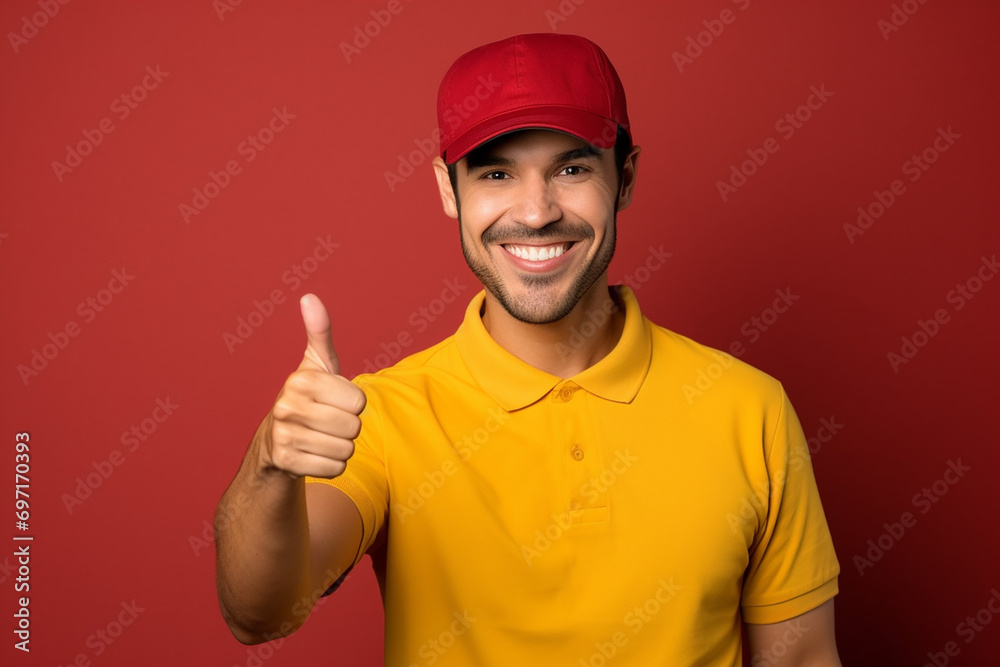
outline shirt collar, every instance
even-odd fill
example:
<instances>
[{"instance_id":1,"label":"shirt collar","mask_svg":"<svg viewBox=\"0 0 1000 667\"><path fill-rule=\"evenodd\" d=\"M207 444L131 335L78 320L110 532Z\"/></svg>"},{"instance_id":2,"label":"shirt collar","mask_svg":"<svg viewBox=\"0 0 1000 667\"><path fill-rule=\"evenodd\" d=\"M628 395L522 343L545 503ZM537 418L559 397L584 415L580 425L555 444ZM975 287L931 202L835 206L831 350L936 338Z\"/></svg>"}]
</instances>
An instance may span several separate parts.
<instances>
[{"instance_id":1,"label":"shirt collar","mask_svg":"<svg viewBox=\"0 0 1000 667\"><path fill-rule=\"evenodd\" d=\"M455 340L462 357L478 385L508 412L530 405L549 393L562 379L533 367L507 351L492 339L482 322L480 315L486 292L482 291L469 302L463 321L455 335ZM632 291L627 286L614 286L625 313L625 324L619 341L610 353L595 365L568 379L565 383L574 383L589 392L610 401L629 403L635 397L647 374L651 356L651 338L650 323L642 314Z\"/></svg>"}]
</instances>

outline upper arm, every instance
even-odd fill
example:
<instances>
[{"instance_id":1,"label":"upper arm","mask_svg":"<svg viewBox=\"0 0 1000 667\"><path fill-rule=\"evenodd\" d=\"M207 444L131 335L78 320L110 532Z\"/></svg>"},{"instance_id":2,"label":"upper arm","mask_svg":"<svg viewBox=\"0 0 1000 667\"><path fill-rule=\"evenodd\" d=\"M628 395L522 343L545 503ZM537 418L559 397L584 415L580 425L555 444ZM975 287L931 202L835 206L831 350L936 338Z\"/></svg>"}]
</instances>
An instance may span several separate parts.
<instances>
[{"instance_id":1,"label":"upper arm","mask_svg":"<svg viewBox=\"0 0 1000 667\"><path fill-rule=\"evenodd\" d=\"M745 624L749 650L752 656L752 664L764 664L776 667L841 667L841 662L837 651L834 628L834 600L830 599L819 607L786 621L769 624Z\"/></svg>"},{"instance_id":2,"label":"upper arm","mask_svg":"<svg viewBox=\"0 0 1000 667\"><path fill-rule=\"evenodd\" d=\"M334 479L307 477L305 486L310 538L310 572L314 589L322 589L316 595L326 592L330 585L353 567L373 544L384 525L388 509L388 481L385 467L379 416L381 403L377 394L370 385L362 381L366 376L359 376L353 381L365 391L367 403L361 415L362 429L358 437L354 439L355 449L344 472Z\"/></svg>"},{"instance_id":3,"label":"upper arm","mask_svg":"<svg viewBox=\"0 0 1000 667\"><path fill-rule=\"evenodd\" d=\"M324 483L307 483L305 489L309 530L311 590L314 601L355 564L361 546L363 533L361 516L355 503L340 489Z\"/></svg>"},{"instance_id":4,"label":"upper arm","mask_svg":"<svg viewBox=\"0 0 1000 667\"><path fill-rule=\"evenodd\" d=\"M772 624L819 607L837 594L840 569L813 472L807 442L795 412L782 389L781 401L766 450L766 477L755 471L754 485L761 490L757 498L757 521L741 594L742 614L746 622L763 625Z\"/></svg>"}]
</instances>

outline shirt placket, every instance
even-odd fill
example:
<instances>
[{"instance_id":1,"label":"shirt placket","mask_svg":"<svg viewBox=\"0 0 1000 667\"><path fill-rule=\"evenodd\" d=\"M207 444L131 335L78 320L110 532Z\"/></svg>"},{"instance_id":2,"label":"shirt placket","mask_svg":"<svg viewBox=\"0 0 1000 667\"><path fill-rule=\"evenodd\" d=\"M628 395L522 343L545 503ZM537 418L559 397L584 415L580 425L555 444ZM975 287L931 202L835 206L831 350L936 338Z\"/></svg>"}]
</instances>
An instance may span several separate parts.
<instances>
[{"instance_id":1,"label":"shirt placket","mask_svg":"<svg viewBox=\"0 0 1000 667\"><path fill-rule=\"evenodd\" d=\"M600 484L601 464L602 458L601 449L587 425L591 422L587 411L593 409L594 397L573 381L562 381L551 392L551 400L556 404L555 417L561 424L557 431L561 436L560 447L568 482L564 505L572 525L583 524L605 521L608 515L608 505L607 488Z\"/></svg>"}]
</instances>

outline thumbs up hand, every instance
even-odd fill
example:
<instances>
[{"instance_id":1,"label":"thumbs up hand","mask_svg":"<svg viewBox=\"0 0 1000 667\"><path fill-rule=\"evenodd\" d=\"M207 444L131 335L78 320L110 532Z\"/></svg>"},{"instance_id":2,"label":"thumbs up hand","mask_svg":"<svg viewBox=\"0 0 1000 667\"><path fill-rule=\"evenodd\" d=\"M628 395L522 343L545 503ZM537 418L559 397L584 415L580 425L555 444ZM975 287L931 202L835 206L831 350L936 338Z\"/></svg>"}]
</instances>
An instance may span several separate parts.
<instances>
[{"instance_id":1,"label":"thumbs up hand","mask_svg":"<svg viewBox=\"0 0 1000 667\"><path fill-rule=\"evenodd\" d=\"M303 361L298 370L319 369L338 376L340 371L338 358L332 342L332 328L330 318L324 306L316 295L306 294L299 302L307 336L307 346Z\"/></svg>"},{"instance_id":2,"label":"thumbs up hand","mask_svg":"<svg viewBox=\"0 0 1000 667\"><path fill-rule=\"evenodd\" d=\"M324 305L315 295L308 294L302 297L300 304L307 337L307 345L303 359L297 370L289 376L258 433L260 470L267 472L281 471L293 478L308 476L332 478L342 474L354 450L354 441L361 431L360 415L366 404L366 397L362 390L340 374L339 359L333 346L330 319Z\"/></svg>"}]
</instances>

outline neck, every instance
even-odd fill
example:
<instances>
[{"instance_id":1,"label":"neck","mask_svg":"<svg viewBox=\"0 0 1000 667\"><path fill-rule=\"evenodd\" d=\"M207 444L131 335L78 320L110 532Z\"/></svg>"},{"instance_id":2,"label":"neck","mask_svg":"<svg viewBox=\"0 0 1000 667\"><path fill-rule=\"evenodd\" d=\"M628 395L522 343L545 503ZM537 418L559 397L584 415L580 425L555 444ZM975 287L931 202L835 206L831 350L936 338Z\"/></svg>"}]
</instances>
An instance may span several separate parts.
<instances>
[{"instance_id":1,"label":"neck","mask_svg":"<svg viewBox=\"0 0 1000 667\"><path fill-rule=\"evenodd\" d=\"M482 319L487 331L498 344L516 357L538 369L564 379L580 373L603 359L616 346L624 327L625 316L621 306L609 292L606 276L603 276L581 299L567 316L555 322L544 324L525 323L513 317L487 291Z\"/></svg>"}]
</instances>

